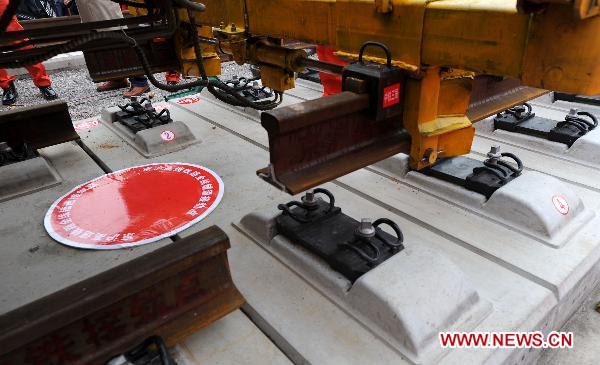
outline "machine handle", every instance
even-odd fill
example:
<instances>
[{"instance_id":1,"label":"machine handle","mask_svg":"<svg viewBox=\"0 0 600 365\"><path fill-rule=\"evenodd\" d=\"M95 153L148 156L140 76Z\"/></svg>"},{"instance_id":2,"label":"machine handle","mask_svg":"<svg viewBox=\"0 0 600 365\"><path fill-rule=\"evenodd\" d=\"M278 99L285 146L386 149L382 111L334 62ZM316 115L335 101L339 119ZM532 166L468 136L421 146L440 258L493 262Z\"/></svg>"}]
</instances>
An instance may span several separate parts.
<instances>
[{"instance_id":1,"label":"machine handle","mask_svg":"<svg viewBox=\"0 0 600 365\"><path fill-rule=\"evenodd\" d=\"M387 58L387 66L388 68L392 68L391 61L391 53L388 47L384 44L379 42L369 41L364 43L361 47L359 51L359 55L358 60L361 64L364 64L362 58L364 50L369 46L375 46L379 47L385 51Z\"/></svg>"}]
</instances>

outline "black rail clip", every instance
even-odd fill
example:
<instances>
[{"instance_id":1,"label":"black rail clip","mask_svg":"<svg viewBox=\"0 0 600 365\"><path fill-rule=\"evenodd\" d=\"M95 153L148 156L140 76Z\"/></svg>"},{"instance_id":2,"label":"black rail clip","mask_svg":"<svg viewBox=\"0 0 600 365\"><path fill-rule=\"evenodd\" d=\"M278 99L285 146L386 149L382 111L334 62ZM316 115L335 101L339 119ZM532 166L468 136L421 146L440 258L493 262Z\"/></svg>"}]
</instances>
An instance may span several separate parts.
<instances>
[{"instance_id":1,"label":"black rail clip","mask_svg":"<svg viewBox=\"0 0 600 365\"><path fill-rule=\"evenodd\" d=\"M121 355L110 360L106 365L177 365L177 364L170 354L162 337L156 336L151 336L132 349Z\"/></svg>"},{"instance_id":2,"label":"black rail clip","mask_svg":"<svg viewBox=\"0 0 600 365\"><path fill-rule=\"evenodd\" d=\"M571 147L576 140L589 132L598 126L598 120L594 115L588 112L575 109L571 109L563 121L559 121L538 117L532 111L532 106L526 103L525 104L513 107L497 115L494 119L494 128L534 136L556 142L565 144Z\"/></svg>"},{"instance_id":3,"label":"black rail clip","mask_svg":"<svg viewBox=\"0 0 600 365\"><path fill-rule=\"evenodd\" d=\"M0 142L0 166L3 166L23 161L34 158L39 156L36 150L30 147L27 143L23 143L19 145L13 147L9 146L7 142Z\"/></svg>"},{"instance_id":4,"label":"black rail clip","mask_svg":"<svg viewBox=\"0 0 600 365\"><path fill-rule=\"evenodd\" d=\"M515 132L517 131L517 126L521 123L534 117L535 113L532 112L532 108L530 104L525 103L508 109L503 112L498 114L494 119L494 125L495 129L500 129Z\"/></svg>"},{"instance_id":5,"label":"black rail clip","mask_svg":"<svg viewBox=\"0 0 600 365\"><path fill-rule=\"evenodd\" d=\"M598 121L596 117L590 113L576 109L571 109L568 115L566 115L565 120L558 123L556 125L549 133L549 139L552 141L558 142L566 144L570 147L576 140L598 126Z\"/></svg>"},{"instance_id":6,"label":"black rail clip","mask_svg":"<svg viewBox=\"0 0 600 365\"><path fill-rule=\"evenodd\" d=\"M239 95L243 97L247 100L252 102L254 101L258 101L270 98L274 96L273 90L265 86L261 86L258 82L258 78L251 78L239 77L235 75L231 79L225 82L228 86L234 89Z\"/></svg>"},{"instance_id":7,"label":"black rail clip","mask_svg":"<svg viewBox=\"0 0 600 365\"><path fill-rule=\"evenodd\" d=\"M364 219L360 222L342 213L341 209L335 206L335 198L327 189L318 188L306 193L300 201L293 201L277 206L283 213L276 218L277 229L279 233L323 259L331 268L340 273L352 282L389 258L404 249L402 232L397 224L386 218L377 219L373 222L369 219ZM394 232L395 236L383 231L380 226L386 225ZM329 198L327 202L316 195L323 195Z\"/></svg>"},{"instance_id":8,"label":"black rail clip","mask_svg":"<svg viewBox=\"0 0 600 365\"><path fill-rule=\"evenodd\" d=\"M523 169L523 165L520 159L514 154L506 152L500 153L500 146L492 146L490 151L487 155L488 158L483 162L483 166L475 167L470 175L465 179L465 187L470 190L478 192L484 195L489 199L496 190L521 175ZM516 163L516 167L502 159L504 157L511 159Z\"/></svg>"},{"instance_id":9,"label":"black rail clip","mask_svg":"<svg viewBox=\"0 0 600 365\"><path fill-rule=\"evenodd\" d=\"M168 109L164 109L158 112L156 110L148 99L144 98L138 101L137 97L132 97L129 103L125 105L117 105L121 110L116 113L116 120L124 125L134 133L161 125L165 125L173 122Z\"/></svg>"}]
</instances>

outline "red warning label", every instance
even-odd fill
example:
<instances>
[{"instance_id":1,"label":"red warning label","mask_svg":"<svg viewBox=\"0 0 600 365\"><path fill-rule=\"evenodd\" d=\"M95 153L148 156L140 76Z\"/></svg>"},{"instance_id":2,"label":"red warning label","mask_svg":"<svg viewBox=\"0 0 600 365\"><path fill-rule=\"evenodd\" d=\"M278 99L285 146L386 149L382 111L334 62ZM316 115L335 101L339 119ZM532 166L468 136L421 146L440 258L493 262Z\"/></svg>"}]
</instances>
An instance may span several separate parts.
<instances>
[{"instance_id":1,"label":"red warning label","mask_svg":"<svg viewBox=\"0 0 600 365\"><path fill-rule=\"evenodd\" d=\"M167 102L161 102L153 104L154 109L155 107L156 112L159 112L165 109L170 109L171 107L171 105Z\"/></svg>"},{"instance_id":2,"label":"red warning label","mask_svg":"<svg viewBox=\"0 0 600 365\"><path fill-rule=\"evenodd\" d=\"M384 87L383 104L383 108L386 108L399 103L400 101L400 85L399 83L391 85L385 88Z\"/></svg>"},{"instance_id":3,"label":"red warning label","mask_svg":"<svg viewBox=\"0 0 600 365\"><path fill-rule=\"evenodd\" d=\"M200 98L196 96L190 96L188 97L184 97L178 100L177 99L177 104L186 105L193 104L201 100L200 99Z\"/></svg>"},{"instance_id":4,"label":"red warning label","mask_svg":"<svg viewBox=\"0 0 600 365\"><path fill-rule=\"evenodd\" d=\"M100 125L100 121L96 119L91 119L87 120L83 120L75 123L74 125L74 129L78 131L87 130L89 130L96 127Z\"/></svg>"},{"instance_id":5,"label":"red warning label","mask_svg":"<svg viewBox=\"0 0 600 365\"><path fill-rule=\"evenodd\" d=\"M165 130L160 133L160 138L165 142L170 142L176 139L176 136L174 132L170 130Z\"/></svg>"},{"instance_id":6,"label":"red warning label","mask_svg":"<svg viewBox=\"0 0 600 365\"><path fill-rule=\"evenodd\" d=\"M565 198L559 195L556 195L552 197L552 202L555 208L559 213L563 215L567 215L569 212L569 205Z\"/></svg>"},{"instance_id":7,"label":"red warning label","mask_svg":"<svg viewBox=\"0 0 600 365\"><path fill-rule=\"evenodd\" d=\"M52 204L45 217L45 228L52 238L64 244L80 248L97 249L118 249L150 243L175 234L202 220L218 205L223 195L224 187L221 178L212 171L202 166L183 163L158 163L129 168L107 174L75 188Z\"/></svg>"}]
</instances>

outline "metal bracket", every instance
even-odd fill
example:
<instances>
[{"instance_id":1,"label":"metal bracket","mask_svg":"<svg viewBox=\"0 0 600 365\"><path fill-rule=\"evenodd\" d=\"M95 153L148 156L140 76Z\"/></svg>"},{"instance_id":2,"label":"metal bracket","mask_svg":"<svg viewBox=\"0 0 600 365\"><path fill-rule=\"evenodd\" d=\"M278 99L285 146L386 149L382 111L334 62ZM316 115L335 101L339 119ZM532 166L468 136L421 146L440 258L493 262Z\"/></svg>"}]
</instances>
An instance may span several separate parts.
<instances>
[{"instance_id":1,"label":"metal bracket","mask_svg":"<svg viewBox=\"0 0 600 365\"><path fill-rule=\"evenodd\" d=\"M433 166L422 170L424 174L444 180L454 184L462 186L469 190L485 195L488 200L495 191L521 175L523 169L523 165L520 159L512 153L500 153L500 146L493 146L487 155L488 159L481 161L462 156L448 158L440 160ZM501 159L504 157L511 159L516 163L516 167Z\"/></svg>"},{"instance_id":2,"label":"metal bracket","mask_svg":"<svg viewBox=\"0 0 600 365\"><path fill-rule=\"evenodd\" d=\"M316 189L305 194L301 201L292 201L278 206L283 213L276 218L277 231L294 243L307 249L320 257L333 269L345 276L349 281L354 282L361 276L397 253L404 249L402 232L396 223L388 219L383 218L372 221L366 218L359 222L342 213L341 209L335 206L334 196L327 189ZM388 225L395 233L395 237L380 229L381 225ZM328 197L328 203L315 195L322 194Z\"/></svg>"}]
</instances>

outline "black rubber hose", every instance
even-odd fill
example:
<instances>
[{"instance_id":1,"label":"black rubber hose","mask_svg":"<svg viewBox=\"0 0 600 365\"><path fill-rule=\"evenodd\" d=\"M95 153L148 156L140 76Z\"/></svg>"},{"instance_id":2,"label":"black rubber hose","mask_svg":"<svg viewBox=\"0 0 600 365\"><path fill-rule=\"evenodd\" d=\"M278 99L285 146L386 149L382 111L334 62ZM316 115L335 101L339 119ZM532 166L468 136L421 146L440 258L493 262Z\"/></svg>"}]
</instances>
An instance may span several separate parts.
<instances>
[{"instance_id":1,"label":"black rubber hose","mask_svg":"<svg viewBox=\"0 0 600 365\"><path fill-rule=\"evenodd\" d=\"M188 0L173 0L176 4L180 6L189 10L201 12L203 12L206 10L206 6L202 3L195 2Z\"/></svg>"}]
</instances>

